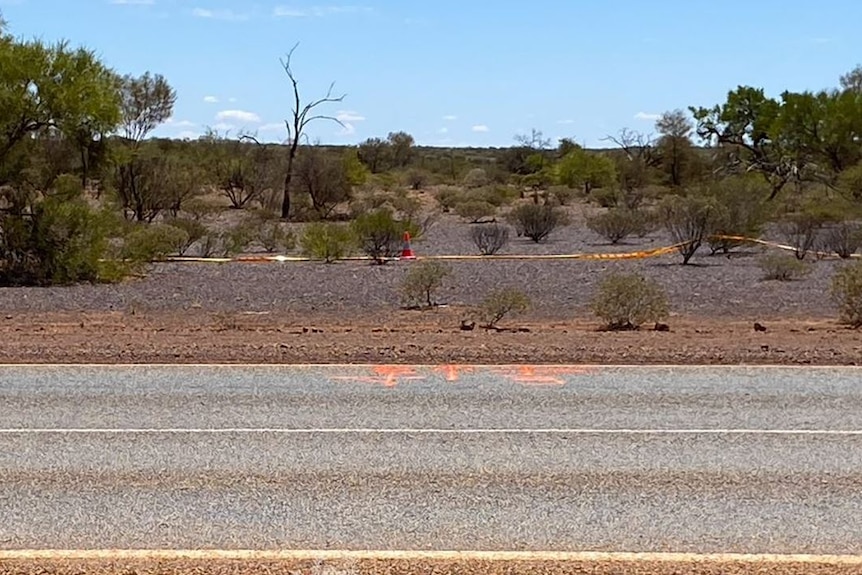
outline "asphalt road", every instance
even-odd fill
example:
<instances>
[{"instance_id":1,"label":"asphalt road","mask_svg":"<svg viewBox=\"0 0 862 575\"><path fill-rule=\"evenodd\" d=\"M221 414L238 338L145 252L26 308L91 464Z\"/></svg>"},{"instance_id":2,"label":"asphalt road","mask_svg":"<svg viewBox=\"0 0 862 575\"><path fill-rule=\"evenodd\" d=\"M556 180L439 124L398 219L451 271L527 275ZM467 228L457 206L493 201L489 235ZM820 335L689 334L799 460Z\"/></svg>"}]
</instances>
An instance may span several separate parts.
<instances>
[{"instance_id":1,"label":"asphalt road","mask_svg":"<svg viewBox=\"0 0 862 575\"><path fill-rule=\"evenodd\" d=\"M628 551L862 554L862 369L770 368L501 368L241 367L173 367L0 367L0 548L245 548Z\"/></svg>"}]
</instances>

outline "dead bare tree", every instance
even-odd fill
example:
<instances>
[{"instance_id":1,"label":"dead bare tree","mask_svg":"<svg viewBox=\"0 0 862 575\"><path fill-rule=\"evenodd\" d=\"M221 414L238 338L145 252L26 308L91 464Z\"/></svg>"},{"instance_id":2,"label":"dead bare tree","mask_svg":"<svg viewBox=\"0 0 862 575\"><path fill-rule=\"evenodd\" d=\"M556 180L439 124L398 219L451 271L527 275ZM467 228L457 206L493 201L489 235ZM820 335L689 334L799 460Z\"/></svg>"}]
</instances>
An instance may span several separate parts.
<instances>
[{"instance_id":1,"label":"dead bare tree","mask_svg":"<svg viewBox=\"0 0 862 575\"><path fill-rule=\"evenodd\" d=\"M281 218L287 220L290 216L290 193L291 183L294 173L295 160L301 139L308 124L316 120L327 120L335 122L343 127L344 125L337 117L317 114L313 111L322 104L342 102L346 94L336 97L332 95L335 83L331 83L324 97L302 105L298 83L291 67L292 56L299 44L297 43L280 62L291 83L294 99L291 119L284 121L288 134L289 151L285 177L283 185L284 193L281 211Z\"/></svg>"}]
</instances>

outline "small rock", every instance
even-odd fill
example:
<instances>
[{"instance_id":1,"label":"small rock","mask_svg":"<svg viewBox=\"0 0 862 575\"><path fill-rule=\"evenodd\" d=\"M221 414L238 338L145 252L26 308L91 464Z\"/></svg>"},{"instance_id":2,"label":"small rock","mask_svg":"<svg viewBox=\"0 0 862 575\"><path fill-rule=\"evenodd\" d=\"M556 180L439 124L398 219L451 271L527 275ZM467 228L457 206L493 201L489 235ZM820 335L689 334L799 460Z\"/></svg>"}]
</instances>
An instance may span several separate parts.
<instances>
[{"instance_id":1,"label":"small rock","mask_svg":"<svg viewBox=\"0 0 862 575\"><path fill-rule=\"evenodd\" d=\"M769 345L761 345L761 350L765 352L768 352L770 348Z\"/></svg>"},{"instance_id":2,"label":"small rock","mask_svg":"<svg viewBox=\"0 0 862 575\"><path fill-rule=\"evenodd\" d=\"M660 332L669 332L670 328L668 324L660 323L656 323L654 329L655 331Z\"/></svg>"},{"instance_id":3,"label":"small rock","mask_svg":"<svg viewBox=\"0 0 862 575\"><path fill-rule=\"evenodd\" d=\"M757 332L766 332L767 328L759 322L755 322L754 325L754 330Z\"/></svg>"},{"instance_id":4,"label":"small rock","mask_svg":"<svg viewBox=\"0 0 862 575\"><path fill-rule=\"evenodd\" d=\"M475 329L476 325L475 321L461 320L460 327L461 331L472 331Z\"/></svg>"}]
</instances>

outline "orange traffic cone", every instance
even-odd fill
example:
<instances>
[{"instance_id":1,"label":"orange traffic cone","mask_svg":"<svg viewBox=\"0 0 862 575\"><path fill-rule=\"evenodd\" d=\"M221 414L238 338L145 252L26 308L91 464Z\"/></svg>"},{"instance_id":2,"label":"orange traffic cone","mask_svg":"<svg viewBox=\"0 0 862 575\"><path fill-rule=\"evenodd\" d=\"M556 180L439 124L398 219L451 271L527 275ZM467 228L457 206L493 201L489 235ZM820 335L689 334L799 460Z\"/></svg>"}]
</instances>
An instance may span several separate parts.
<instances>
[{"instance_id":1,"label":"orange traffic cone","mask_svg":"<svg viewBox=\"0 0 862 575\"><path fill-rule=\"evenodd\" d=\"M410 242L410 235L408 231L405 231L403 238L403 246L402 250L401 259L407 259L412 260L417 259L411 247Z\"/></svg>"}]
</instances>

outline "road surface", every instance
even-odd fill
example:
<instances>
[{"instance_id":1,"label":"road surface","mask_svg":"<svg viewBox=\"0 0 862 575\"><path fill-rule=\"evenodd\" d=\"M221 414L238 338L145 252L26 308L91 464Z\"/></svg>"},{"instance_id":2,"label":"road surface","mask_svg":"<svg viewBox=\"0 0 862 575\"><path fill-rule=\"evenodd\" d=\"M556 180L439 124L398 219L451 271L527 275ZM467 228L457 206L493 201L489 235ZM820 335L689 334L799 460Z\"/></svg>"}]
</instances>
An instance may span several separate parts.
<instances>
[{"instance_id":1,"label":"road surface","mask_svg":"<svg viewBox=\"0 0 862 575\"><path fill-rule=\"evenodd\" d=\"M862 371L857 369L610 367L270 367L262 366L18 367L0 367L0 549L306 549L497 550L862 554Z\"/></svg>"}]
</instances>

